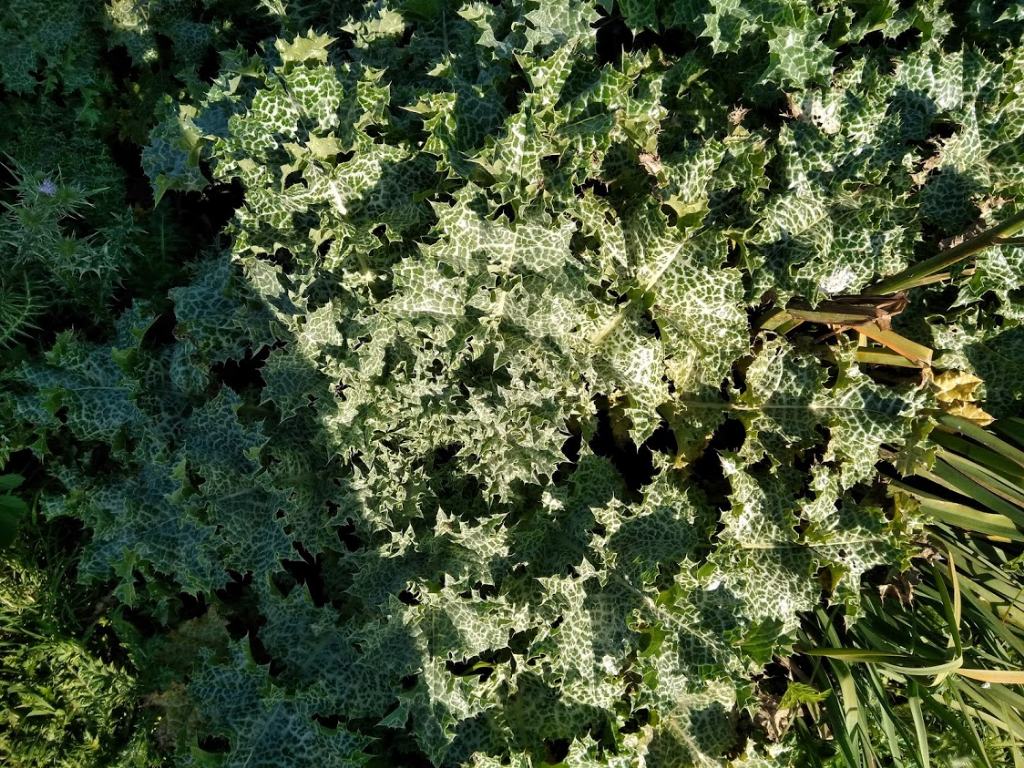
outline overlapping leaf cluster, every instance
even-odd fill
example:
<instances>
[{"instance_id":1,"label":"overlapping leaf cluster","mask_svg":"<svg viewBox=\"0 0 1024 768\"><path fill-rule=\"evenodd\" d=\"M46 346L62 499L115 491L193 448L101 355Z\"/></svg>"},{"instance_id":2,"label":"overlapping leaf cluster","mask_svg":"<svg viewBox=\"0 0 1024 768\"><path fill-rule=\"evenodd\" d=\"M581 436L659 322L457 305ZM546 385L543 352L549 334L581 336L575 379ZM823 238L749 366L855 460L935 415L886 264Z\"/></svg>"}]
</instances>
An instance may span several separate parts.
<instances>
[{"instance_id":1,"label":"overlapping leaf cluster","mask_svg":"<svg viewBox=\"0 0 1024 768\"><path fill-rule=\"evenodd\" d=\"M191 283L171 290L169 306L137 301L105 344L63 333L44 360L20 367L6 405L42 457L55 445L70 446L50 467L66 489L48 499L47 515L79 519L91 533L79 568L83 579L114 582L116 598L172 630L166 641L186 680L160 680L180 765L388 765L422 758L437 766L624 765L785 764L746 733L743 713L756 706L751 679L821 600L844 603L855 617L861 575L874 566L904 562L903 520L889 518L869 488L879 450L912 442L925 392L872 381L841 343L830 356L754 332L748 317L764 298L821 300L905 268L938 226L952 234L1020 194L1023 101L1019 16L971 7L957 21L940 2L629 2L615 8L574 0L500 4L417 1L346 6L265 2L267 10L314 27L222 53L219 73L206 90L168 102L141 158L158 200L239 181L245 196L229 227L230 251L198 262ZM619 471L623 451L652 453L653 471L639 481ZM996 262L973 272L975 298L996 287ZM181 600L207 608L203 619L182 621Z\"/></svg>"}]
</instances>

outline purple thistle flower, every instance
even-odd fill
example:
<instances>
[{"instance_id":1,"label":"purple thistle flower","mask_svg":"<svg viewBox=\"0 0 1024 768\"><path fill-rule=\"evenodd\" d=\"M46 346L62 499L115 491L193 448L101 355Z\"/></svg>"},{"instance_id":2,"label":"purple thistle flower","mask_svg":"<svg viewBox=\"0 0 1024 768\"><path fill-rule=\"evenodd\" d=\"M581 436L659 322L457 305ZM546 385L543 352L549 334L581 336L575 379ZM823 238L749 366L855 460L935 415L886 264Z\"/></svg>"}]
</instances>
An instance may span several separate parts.
<instances>
[{"instance_id":1,"label":"purple thistle flower","mask_svg":"<svg viewBox=\"0 0 1024 768\"><path fill-rule=\"evenodd\" d=\"M46 177L37 187L37 191L40 193L51 197L55 195L57 191L57 187L54 181Z\"/></svg>"}]
</instances>

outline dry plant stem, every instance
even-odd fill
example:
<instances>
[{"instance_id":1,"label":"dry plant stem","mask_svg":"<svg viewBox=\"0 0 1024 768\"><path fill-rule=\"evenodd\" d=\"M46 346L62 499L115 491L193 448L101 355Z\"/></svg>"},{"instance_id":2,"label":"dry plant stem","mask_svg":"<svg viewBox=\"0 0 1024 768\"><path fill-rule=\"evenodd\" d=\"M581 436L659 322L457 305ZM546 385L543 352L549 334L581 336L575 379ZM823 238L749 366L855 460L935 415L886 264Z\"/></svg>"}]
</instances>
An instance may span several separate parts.
<instances>
[{"instance_id":1,"label":"dry plant stem","mask_svg":"<svg viewBox=\"0 0 1024 768\"><path fill-rule=\"evenodd\" d=\"M832 330L816 340L822 341L848 330L855 330L860 334L861 348L868 337L887 350L860 349L857 356L862 362L905 367L927 367L931 362L932 350L898 335L890 329L891 319L905 309L907 300L904 294L893 296L868 295L858 296L841 296L825 301L813 308L797 303L793 306L772 311L761 321L760 327L783 335L807 321L829 326Z\"/></svg>"}]
</instances>

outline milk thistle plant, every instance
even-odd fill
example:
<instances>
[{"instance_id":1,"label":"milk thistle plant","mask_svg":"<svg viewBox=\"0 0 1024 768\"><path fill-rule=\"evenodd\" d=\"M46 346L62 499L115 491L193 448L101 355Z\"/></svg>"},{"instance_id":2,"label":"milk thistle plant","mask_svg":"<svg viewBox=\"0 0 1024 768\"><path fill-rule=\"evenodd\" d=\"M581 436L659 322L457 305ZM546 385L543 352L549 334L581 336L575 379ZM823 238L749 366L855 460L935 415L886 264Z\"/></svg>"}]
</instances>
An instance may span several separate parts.
<instances>
[{"instance_id":1,"label":"milk thistle plant","mask_svg":"<svg viewBox=\"0 0 1024 768\"><path fill-rule=\"evenodd\" d=\"M737 766L999 764L1023 760L1013 652L1024 640L972 602L949 526L989 539L969 552L971 573L1011 611L1020 537L1018 447L985 428L1013 430L1023 390L1024 15L1014 2L755 0L260 2L137 0L75 10L88 63L18 32L37 9L27 0L1 18L24 59L0 62L12 115L73 102L79 112L53 116L53 129L100 147L115 182L89 187L72 153L16 144L0 247L9 249L0 290L3 457L25 507L5 573L15 615L59 566L80 599L70 617L21 634L37 644L75 641L76 662L118 703L110 720L89 705L64 735L50 723L44 748L31 715L4 721L0 753L17 765L334 766ZM24 661L10 667L40 686L63 673ZM888 620L917 599L928 617Z\"/></svg>"}]
</instances>

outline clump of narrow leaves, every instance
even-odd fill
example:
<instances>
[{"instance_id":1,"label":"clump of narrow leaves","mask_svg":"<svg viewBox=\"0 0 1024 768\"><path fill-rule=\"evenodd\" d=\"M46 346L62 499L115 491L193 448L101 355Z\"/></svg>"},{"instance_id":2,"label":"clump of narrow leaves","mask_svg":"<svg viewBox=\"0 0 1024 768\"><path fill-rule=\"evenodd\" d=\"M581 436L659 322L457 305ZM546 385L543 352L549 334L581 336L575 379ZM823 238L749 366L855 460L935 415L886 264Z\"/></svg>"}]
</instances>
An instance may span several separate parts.
<instances>
[{"instance_id":1,"label":"clump of narrow leaves","mask_svg":"<svg viewBox=\"0 0 1024 768\"><path fill-rule=\"evenodd\" d=\"M817 718L834 732L834 739L822 740L803 719L795 722L809 760L841 765L865 765L886 759L894 765L929 765L952 759L988 766L1018 764L1024 757L1024 726L1019 688L1024 679L1018 663L1024 647L1024 616L1020 611L1021 527L1024 522L1024 452L1024 425L1019 418L1002 420L990 431L962 418L944 415L932 434L930 463L909 479L892 483L899 507L918 507L930 523L920 534L926 545L920 553L927 562L911 574L896 574L878 591L865 597L867 618L851 626L836 612L819 611L802 640L813 660L803 676L829 693L821 706L826 716ZM799 702L815 709L823 697Z\"/></svg>"},{"instance_id":2,"label":"clump of narrow leaves","mask_svg":"<svg viewBox=\"0 0 1024 768\"><path fill-rule=\"evenodd\" d=\"M186 265L187 277L165 295L138 294L105 335L62 330L46 350L9 365L0 410L24 461L46 462L40 509L88 530L76 571L85 584L103 584L148 639L134 637L161 720L159 740L176 765L690 766L790 764L789 747L751 724L760 705L755 680L774 656L787 656L806 611L842 609L852 622L862 613L861 581L875 566L908 567L917 512L896 512L875 481L880 452L899 452L907 472L922 464L935 397L920 379L876 372L864 350L841 335L827 343L754 320L772 306L804 312L887 303L856 296L896 280L972 226L999 227L1024 197L1022 16L1010 5L787 0L595 3L577 0L490 4L424 0L346 4L265 0L249 35L203 21L195 3L111 3L106 18L137 68L159 60L167 36L177 74L140 158L157 204L165 206L241 191L224 239ZM1002 240L937 278L959 284L954 300L934 287L910 298L898 330L953 368L980 373L994 409L1012 407L1016 356L972 352L1019 329L1017 245ZM175 58L230 38L205 82L196 57Z\"/></svg>"}]
</instances>

